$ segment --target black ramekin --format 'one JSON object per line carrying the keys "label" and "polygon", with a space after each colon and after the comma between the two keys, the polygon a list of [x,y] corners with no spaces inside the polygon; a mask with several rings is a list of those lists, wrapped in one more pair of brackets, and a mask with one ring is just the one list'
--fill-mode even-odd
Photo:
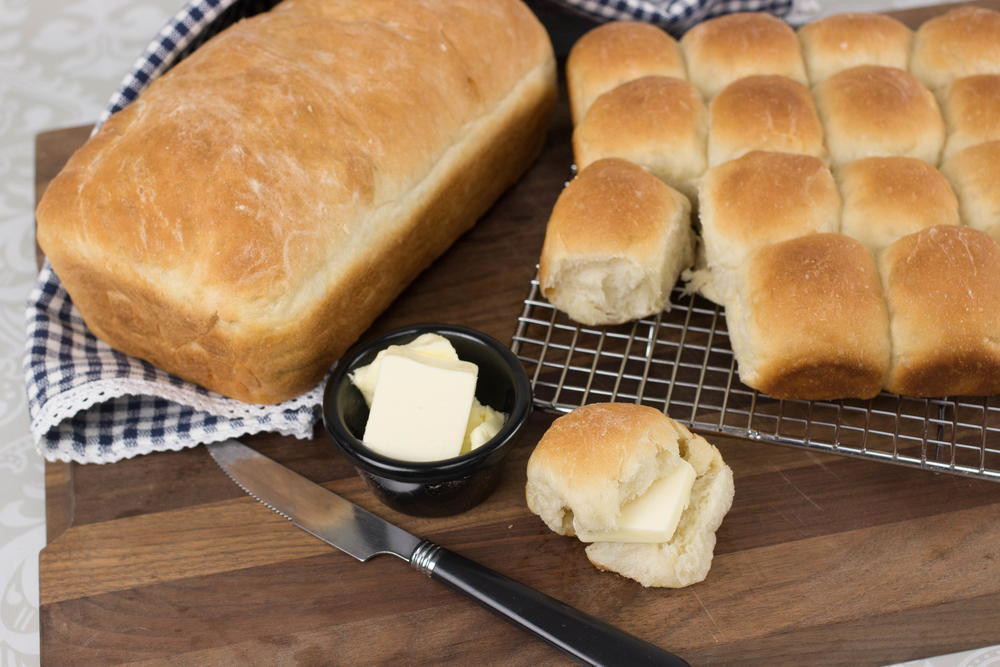
{"label": "black ramekin", "polygon": [[[469,328],[442,324],[412,325],[357,345],[347,352],[336,365],[326,386],[323,403],[324,424],[333,441],[355,466],[361,476],[384,503],[403,513],[419,516],[445,516],[459,513],[478,505],[496,488],[500,478],[502,460],[522,429],[531,411],[532,403],[530,384],[521,364],[509,349],[490,336]],[[465,455],[434,462],[410,462],[385,457],[366,447],[361,440],[369,412],[363,397],[350,381],[349,372],[371,362],[379,351],[391,345],[403,345],[426,333],[440,334],[451,342],[461,360],[475,363],[479,368],[476,396],[480,402],[509,415],[503,426],[491,440]]]}

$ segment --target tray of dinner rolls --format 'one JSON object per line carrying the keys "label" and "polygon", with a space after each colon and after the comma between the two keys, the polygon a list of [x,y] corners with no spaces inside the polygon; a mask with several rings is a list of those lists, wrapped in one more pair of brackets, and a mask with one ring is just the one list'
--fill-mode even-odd
{"label": "tray of dinner rolls", "polygon": [[563,412],[596,401],[626,401],[652,405],[693,428],[967,475],[1000,479],[1000,130],[1000,12],[965,6],[929,20],[914,31],[885,14],[841,14],[794,29],[767,14],[736,14],[705,21],[677,41],[655,27],[638,23],[607,23],[580,38],[565,65],[573,124],[574,175],[552,209],[539,264],[514,335],[514,350],[530,372],[538,406]]}

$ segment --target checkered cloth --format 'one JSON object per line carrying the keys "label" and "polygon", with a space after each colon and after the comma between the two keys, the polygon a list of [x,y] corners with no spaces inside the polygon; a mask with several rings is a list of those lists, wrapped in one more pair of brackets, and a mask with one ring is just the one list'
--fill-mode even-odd
{"label": "checkered cloth", "polygon": [[[262,431],[271,431],[303,438],[310,437],[319,414],[321,386],[278,406],[252,405],[229,399],[182,380],[147,363],[113,350],[90,332],[47,262],[29,299],[27,351],[25,365],[32,432],[40,452],[46,459],[82,462],[109,462],[155,451],[174,450]],[[274,0],[195,0],[185,5],[164,27],[135,64],[110,101],[98,125],[136,99],[143,89],[176,61],[188,46],[225,26],[213,25],[225,12],[229,21],[239,17],[227,10],[261,11],[274,4]],[[781,16],[792,10],[794,0],[557,0],[563,4],[600,20],[637,19],[653,22],[679,33],[699,20],[729,12],[765,9]]]}

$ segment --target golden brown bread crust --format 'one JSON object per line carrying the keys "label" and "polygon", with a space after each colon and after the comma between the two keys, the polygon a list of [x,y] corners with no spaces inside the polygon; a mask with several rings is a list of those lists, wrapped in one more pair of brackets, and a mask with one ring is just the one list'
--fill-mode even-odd
{"label": "golden brown bread crust", "polygon": [[873,157],[849,163],[837,170],[837,179],[843,199],[842,233],[860,241],[877,253],[901,237],[935,225],[956,225],[960,223],[957,198],[946,178],[934,167],[922,160],[904,157]]}
{"label": "golden brown bread crust", "polygon": [[50,186],[38,210],[38,240],[91,329],[111,345],[225,395],[253,402],[279,402],[310,387],[414,276],[450,244],[519,175],[539,149],[554,96],[554,64],[546,33],[520,2],[421,2],[401,14],[393,2],[290,0],[269,13],[242,22],[216,37],[155,83],[80,149]]}
{"label": "golden brown bread crust", "polygon": [[822,158],[826,156],[822,126],[810,93],[803,84],[782,76],[762,75],[747,77],[731,83],[711,101],[709,111],[709,165],[714,166],[739,157],[752,150],[775,151],[804,154]]}
{"label": "golden brown bread crust", "polygon": [[545,298],[576,321],[586,324],[615,324],[659,313],[667,305],[671,290],[683,268],[690,265],[693,256],[689,200],[639,166],[617,158],[606,158],[590,164],[561,193],[554,207],[547,227],[539,264],[539,284]]}
{"label": "golden brown bread crust", "polygon": [[695,26],[682,37],[681,43],[690,79],[706,98],[711,98],[732,82],[751,75],[782,75],[803,84],[808,82],[798,40],[795,33],[786,23],[766,13],[749,12],[730,14],[705,21]]}
{"label": "golden brown bread crust", "polygon": [[948,158],[942,166],[942,171],[949,180],[958,197],[962,223],[968,226],[985,232],[1000,242],[1000,139],[969,147]]}
{"label": "golden brown bread crust", "polygon": [[934,95],[912,75],[901,69],[870,65],[864,65],[842,71],[825,80],[814,89],[816,104],[822,119],[832,163],[837,166],[865,157],[899,155],[920,158],[936,166],[944,140],[944,125]]}
{"label": "golden brown bread crust", "polygon": [[737,287],[740,271],[754,250],[763,246],[807,234],[838,231],[841,217],[841,199],[832,175],[824,163],[816,157],[786,153],[756,151],[709,169],[700,183],[700,218],[706,270],[700,278],[699,292],[717,303],[725,303]]}
{"label": "golden brown bread crust", "polygon": [[949,87],[944,109],[948,135],[943,156],[944,160],[966,147],[990,141],[1000,140],[1000,74],[985,74],[956,79]]}
{"label": "golden brown bread crust", "polygon": [[956,78],[980,74],[1000,74],[1000,12],[972,6],[954,9],[923,23],[916,32],[910,62],[910,71],[928,87],[942,96],[950,82]]}
{"label": "golden brown bread crust", "polygon": [[648,23],[624,21],[605,23],[583,35],[572,47],[566,63],[567,83],[572,119],[575,126],[582,120],[590,106],[599,96],[623,83],[648,75],[655,75],[686,79],[686,69],[679,45],[668,33]]}
{"label": "golden brown bread crust", "polygon": [[898,20],[884,14],[870,13],[846,13],[829,16],[802,26],[798,32],[811,84],[815,85],[840,71],[859,65],[879,65],[906,69],[913,36],[912,31]]}
{"label": "golden brown bread crust", "polygon": [[818,234],[796,238],[762,248],[749,260],[738,295],[727,307],[727,323],[742,382],[774,397],[818,400],[849,397],[868,398],[880,392],[889,364],[890,353],[888,316],[875,262],[868,250],[858,242],[840,234]]}
{"label": "golden brown bread crust", "polygon": [[619,157],[642,166],[671,186],[690,196],[694,195],[693,181],[702,175],[706,167],[707,115],[704,103],[694,87],[687,81],[671,77],[647,76],[623,84],[600,96],[591,106],[573,134],[573,145],[576,164],[581,170],[600,158]]}
{"label": "golden brown bread crust", "polygon": [[887,249],[881,258],[881,270],[892,318],[893,361],[886,387],[889,391],[913,396],[990,395],[1000,393],[1000,245],[982,232],[964,227],[933,227],[902,238]]}

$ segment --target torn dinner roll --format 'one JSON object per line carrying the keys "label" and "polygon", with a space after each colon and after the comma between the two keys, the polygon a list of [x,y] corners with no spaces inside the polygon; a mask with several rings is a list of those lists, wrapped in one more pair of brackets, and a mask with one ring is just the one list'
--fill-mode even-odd
{"label": "torn dinner roll", "polygon": [[681,42],[690,80],[706,98],[711,98],[732,82],[751,75],[782,75],[803,84],[807,83],[806,73],[798,40],[794,32],[786,23],[766,13],[750,12],[730,14],[705,21],[693,27],[682,37]]}
{"label": "torn dinner roll", "polygon": [[942,166],[942,171],[949,180],[958,198],[961,218],[964,225],[986,232],[1000,242],[1000,140],[969,147],[950,157]]}
{"label": "torn dinner roll", "polygon": [[714,166],[739,157],[752,150],[778,151],[824,157],[826,153],[821,122],[809,91],[803,84],[782,76],[761,75],[747,77],[731,83],[712,100],[709,109],[709,138],[708,143],[709,165]]}
{"label": "torn dinner roll", "polygon": [[702,581],[710,570],[715,544],[715,533],[732,504],[734,493],[733,473],[714,446],[654,408],[634,404],[606,403],[583,406],[556,420],[538,443],[528,462],[526,492],[527,506],[557,534],[573,536],[583,532],[610,533],[619,529],[633,506],[663,483],[671,483],[679,469],[691,469],[692,475],[681,480],[688,486],[665,502],[661,511],[665,520],[680,504],[680,515],[669,537],[661,542],[594,541],[586,549],[587,558],[599,569],[617,572],[646,586],[681,587]]}
{"label": "torn dinner roll", "polygon": [[688,81],[671,77],[648,76],[625,83],[601,95],[594,103],[573,133],[573,145],[576,164],[581,169],[602,158],[619,157],[640,165],[671,186],[693,199],[695,194],[695,182],[706,170],[707,112],[701,97]]}
{"label": "torn dinner roll", "polygon": [[947,135],[943,160],[970,146],[1000,139],[1000,74],[986,74],[961,78],[953,81],[949,87],[944,107]]}
{"label": "torn dinner roll", "polygon": [[699,192],[701,229],[706,264],[695,273],[694,287],[706,297],[723,304],[736,288],[740,271],[755,250],[766,245],[808,234],[838,231],[841,212],[841,201],[833,176],[823,162],[816,157],[783,153],[754,151],[736,160],[711,168],[702,179]]}
{"label": "torn dinner roll", "polygon": [[573,124],[579,124],[590,106],[599,96],[625,82],[651,74],[686,79],[686,70],[680,48],[675,39],[659,28],[644,22],[619,21],[607,23],[586,33],[573,46],[568,57],[566,66],[568,90]]}
{"label": "torn dinner roll", "polygon": [[983,232],[965,227],[938,225],[904,237],[887,249],[881,258],[881,270],[890,310],[893,353],[891,368],[886,386],[889,391],[912,396],[991,395],[1000,393],[1000,245]]}
{"label": "torn dinner roll", "polygon": [[1000,12],[972,6],[954,9],[923,23],[916,32],[910,62],[910,71],[939,96],[943,97],[949,83],[958,78],[981,74],[1000,74]]}
{"label": "torn dinner roll", "polygon": [[957,198],[946,178],[934,167],[922,160],[905,157],[873,157],[846,164],[837,171],[836,175],[843,201],[841,232],[861,242],[876,254],[902,236],[936,225],[956,225],[960,223]]}
{"label": "torn dinner roll", "polygon": [[906,69],[913,36],[912,31],[900,21],[884,14],[872,13],[846,13],[829,16],[802,26],[798,32],[810,81],[814,86],[840,71],[861,65],[878,65]]}
{"label": "torn dinner roll", "polygon": [[846,398],[869,398],[879,393],[888,369],[890,353],[888,316],[876,265],[871,253],[859,242],[839,234],[814,234],[777,243],[758,250],[746,264],[733,298],[726,302],[728,332],[743,383],[773,397],[812,400]]}
{"label": "torn dinner roll", "polygon": [[838,166],[865,157],[898,155],[919,158],[936,165],[944,142],[944,124],[935,99],[931,92],[912,75],[902,69],[870,65],[864,65],[842,71],[830,77],[814,89],[816,103],[826,134],[826,141],[832,164]]}
{"label": "torn dinner roll", "polygon": [[539,281],[543,294],[554,306],[582,324],[596,325],[621,323],[658,313],[667,306],[672,288],[682,269],[691,263],[693,254],[690,224],[690,204],[686,198],[637,165],[617,158],[608,158],[592,163],[573,180],[559,196],[549,220],[540,260]]}

